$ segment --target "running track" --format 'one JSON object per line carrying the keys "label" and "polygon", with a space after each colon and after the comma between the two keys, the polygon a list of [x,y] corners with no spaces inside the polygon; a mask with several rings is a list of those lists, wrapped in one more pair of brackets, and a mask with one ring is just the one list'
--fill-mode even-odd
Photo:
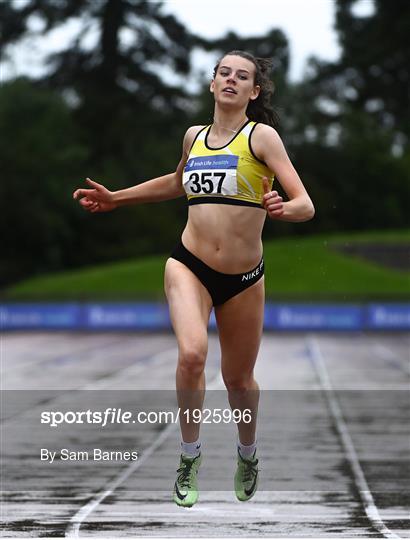
{"label": "running track", "polygon": [[[117,444],[133,443],[140,457],[134,462],[47,464],[39,461],[38,447],[52,448],[56,443],[57,431],[49,428],[38,429],[40,412],[80,404],[86,395],[95,406],[108,396],[129,407],[139,405],[152,409],[173,406],[176,347],[173,335],[132,334],[10,333],[2,336],[1,358],[2,384],[2,520],[4,537],[66,536],[71,537],[255,537],[410,538],[410,425],[410,376],[409,337],[403,334],[264,334],[255,374],[262,390],[258,435],[261,472],[260,490],[251,502],[237,502],[230,486],[235,467],[234,425],[203,425],[202,435],[204,458],[199,477],[201,499],[193,509],[178,509],[170,499],[177,461],[179,430],[177,424],[147,425],[140,429],[121,426],[114,437]],[[210,399],[208,407],[227,406],[219,371],[219,347],[215,335],[211,335],[206,374]],[[88,434],[91,446],[107,445],[107,432],[98,428]],[[69,425],[62,440],[65,446],[76,443],[76,428]],[[116,449],[112,438],[108,445]]]}

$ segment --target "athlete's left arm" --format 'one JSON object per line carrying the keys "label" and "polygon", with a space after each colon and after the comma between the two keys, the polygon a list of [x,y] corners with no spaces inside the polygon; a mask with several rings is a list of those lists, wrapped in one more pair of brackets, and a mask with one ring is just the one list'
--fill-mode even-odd
{"label": "athlete's left arm", "polygon": [[256,156],[264,162],[274,174],[287,194],[289,200],[284,203],[277,191],[270,191],[267,180],[264,181],[264,190],[263,205],[267,211],[270,218],[284,221],[295,222],[301,222],[309,220],[314,216],[315,211],[314,206],[301,180],[288,155],[281,139],[276,130],[271,127],[264,124],[258,124],[255,129],[252,139],[252,148]]}

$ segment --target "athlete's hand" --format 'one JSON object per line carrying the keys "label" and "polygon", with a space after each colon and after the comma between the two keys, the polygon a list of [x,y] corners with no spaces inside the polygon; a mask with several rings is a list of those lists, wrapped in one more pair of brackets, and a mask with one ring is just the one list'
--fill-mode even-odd
{"label": "athlete's hand", "polygon": [[85,211],[86,210],[92,213],[97,212],[104,212],[112,210],[117,207],[113,199],[113,192],[110,191],[102,185],[87,178],[86,181],[93,189],[77,189],[73,194],[73,198],[78,201]]}
{"label": "athlete's hand", "polygon": [[267,177],[263,177],[263,189],[264,193],[262,201],[263,206],[268,213],[269,217],[273,219],[281,217],[284,212],[283,205],[283,199],[279,195],[277,191],[271,191],[269,181]]}

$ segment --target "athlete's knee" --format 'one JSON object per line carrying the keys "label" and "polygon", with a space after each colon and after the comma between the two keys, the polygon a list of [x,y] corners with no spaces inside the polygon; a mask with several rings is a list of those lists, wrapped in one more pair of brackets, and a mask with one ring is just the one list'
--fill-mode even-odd
{"label": "athlete's knee", "polygon": [[189,345],[181,346],[179,350],[179,369],[187,374],[191,375],[201,375],[205,368],[206,358],[207,352],[207,348],[205,344],[193,344]]}
{"label": "athlete's knee", "polygon": [[228,391],[237,393],[238,395],[243,394],[251,390],[256,390],[257,388],[256,381],[254,380],[253,373],[247,374],[237,374],[239,375],[231,374],[223,374],[224,383]]}

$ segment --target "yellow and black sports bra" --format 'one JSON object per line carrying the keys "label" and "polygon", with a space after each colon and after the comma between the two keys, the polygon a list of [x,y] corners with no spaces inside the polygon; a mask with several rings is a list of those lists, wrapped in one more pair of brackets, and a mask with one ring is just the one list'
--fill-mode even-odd
{"label": "yellow and black sports bra", "polygon": [[252,121],[248,120],[233,138],[224,146],[217,148],[209,147],[207,141],[211,126],[206,126],[195,136],[183,174],[183,185],[187,195],[189,205],[209,203],[240,205],[262,208],[263,189],[262,178],[266,175],[270,180],[270,186],[274,179],[270,170],[265,163],[258,159],[252,151],[251,140],[252,133],[257,123]]}

